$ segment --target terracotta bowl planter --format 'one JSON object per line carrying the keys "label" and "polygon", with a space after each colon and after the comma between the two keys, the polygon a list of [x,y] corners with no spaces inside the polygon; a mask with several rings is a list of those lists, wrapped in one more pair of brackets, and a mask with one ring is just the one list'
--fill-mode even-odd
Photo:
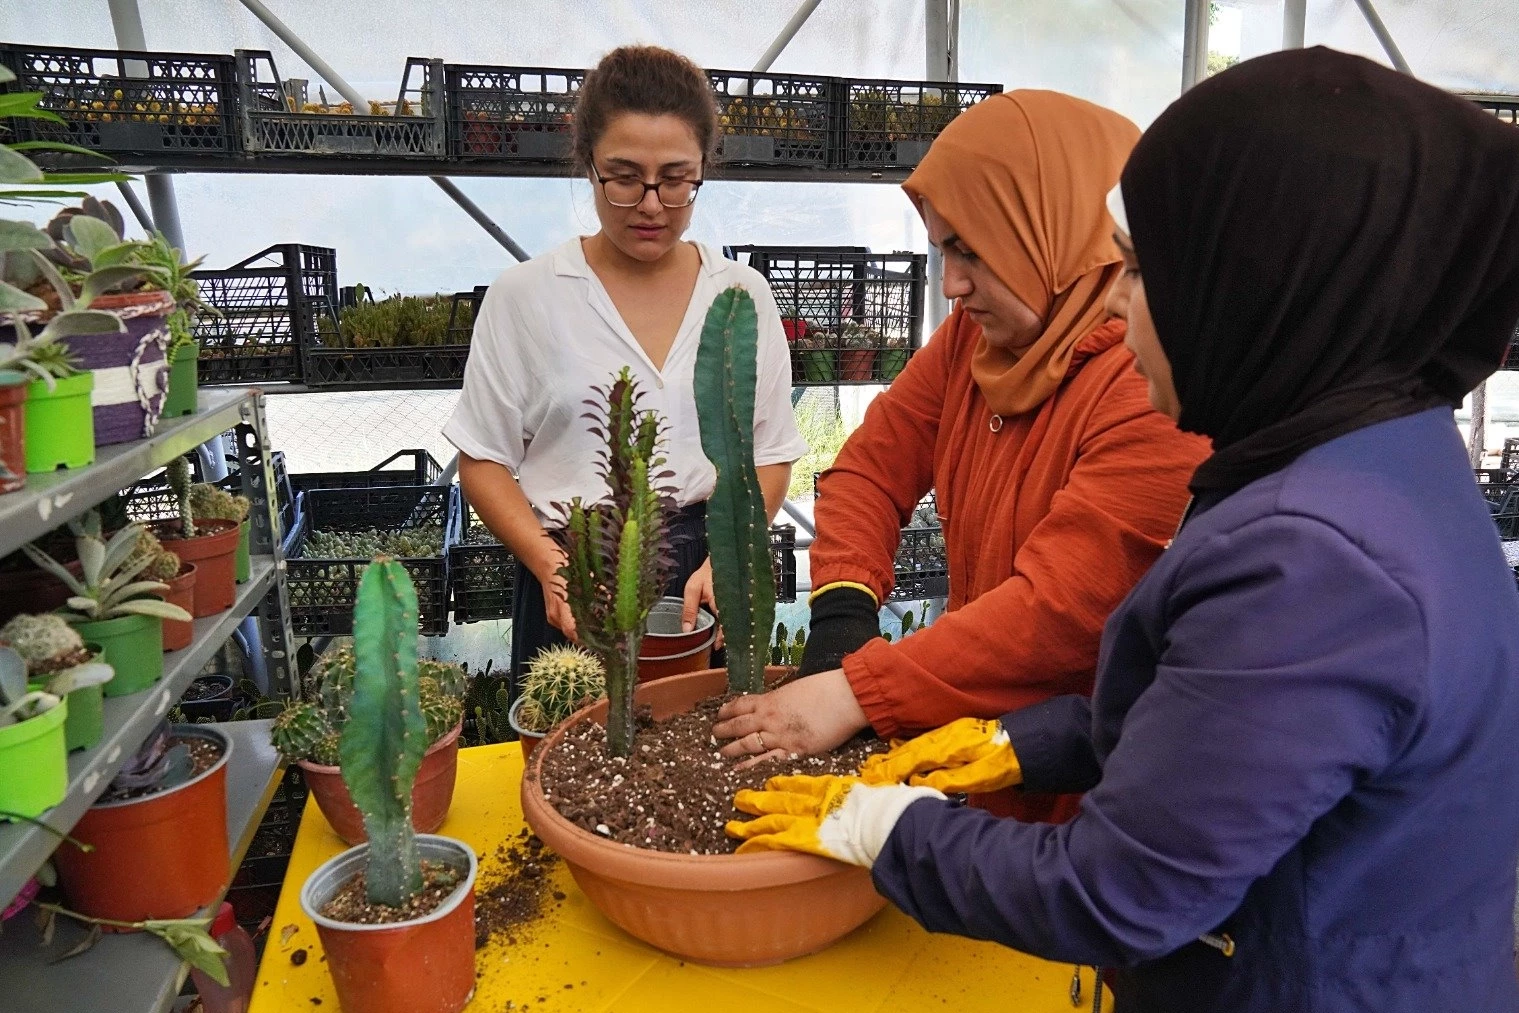
{"label": "terracotta bowl planter", "polygon": [[0,495],[23,488],[26,480],[26,467],[24,434],[27,379],[23,374],[10,371],[0,372]]}
{"label": "terracotta bowl planter", "polygon": [[[462,721],[425,752],[413,789],[412,827],[419,833],[432,833],[444,823],[452,800],[457,770],[458,741],[462,728]],[[304,773],[307,786],[332,829],[346,844],[355,845],[367,840],[362,817],[352,802],[338,767],[318,764],[303,760],[298,762]]]}
{"label": "terracotta bowl planter", "polygon": [[466,875],[464,880],[438,908],[423,917],[397,923],[374,925],[340,922],[319,913],[341,886],[362,870],[367,857],[368,843],[353,847],[319,866],[301,887],[300,902],[304,912],[315,924],[343,1013],[459,1013],[472,997],[475,983],[474,886],[478,865],[472,849],[461,842],[437,835],[418,835],[416,844],[422,860],[444,863]]}
{"label": "terracotta bowl planter", "polygon": [[[198,568],[192,563],[182,562],[179,574],[167,582],[169,589],[160,596],[165,601],[179,606],[193,613],[194,595]],[[165,619],[163,623],[163,651],[179,650],[189,646],[193,638],[193,622]]]}
{"label": "terracotta bowl planter", "polygon": [[153,529],[166,548],[178,554],[183,562],[194,563],[197,568],[194,589],[192,615],[197,618],[213,615],[231,607],[236,599],[235,557],[239,536],[239,523],[231,520],[209,520],[196,522],[197,537],[187,539],[181,537],[179,520],[154,523]]}
{"label": "terracotta bowl planter", "polygon": [[95,846],[90,853],[65,843],[52,856],[71,908],[92,916],[127,921],[187,917],[221,897],[232,877],[228,859],[226,777],[233,744],[222,732],[204,725],[174,725],[175,735],[209,738],[219,745],[223,754],[211,768],[182,786],[135,799],[93,805],[70,832],[78,840]]}
{"label": "terracotta bowl planter", "polygon": [[689,632],[682,631],[683,598],[665,597],[655,604],[645,623],[645,632],[639,654],[638,679],[640,683],[685,673],[705,670],[709,666],[717,629],[715,618],[703,609],[698,611],[695,629]]}
{"label": "terracotta bowl planter", "polygon": [[[539,784],[542,764],[563,737],[564,729],[583,718],[604,722],[607,704],[604,699],[583,709],[549,735],[528,766],[522,785],[523,815],[534,832],[565,860],[581,890],[604,915],[634,937],[682,959],[717,966],[761,966],[822,950],[875,915],[887,902],[874,889],[869,870],[810,855],[782,852],[744,855],[698,856],[657,852],[630,847],[590,834],[564,818],[545,801]],[[701,700],[726,692],[726,670],[705,670],[638,686],[635,701],[649,705],[656,720],[689,710]],[[767,668],[767,678],[780,678],[788,669]]]}

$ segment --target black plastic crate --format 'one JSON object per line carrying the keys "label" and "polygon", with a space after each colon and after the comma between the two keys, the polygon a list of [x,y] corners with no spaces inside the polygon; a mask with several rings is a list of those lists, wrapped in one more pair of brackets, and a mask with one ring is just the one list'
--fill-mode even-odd
{"label": "black plastic crate", "polygon": [[955,116],[977,102],[1002,91],[1002,85],[853,79],[841,82],[840,113],[844,120],[841,161],[845,168],[913,168],[919,163],[936,137]]}
{"label": "black plastic crate", "polygon": [[[415,486],[435,484],[442,475],[442,467],[426,450],[415,448],[398,451],[368,470],[357,471],[302,473],[288,475],[289,486],[296,495],[314,489],[358,489],[391,486]],[[407,457],[411,458],[410,468],[392,468],[391,465]]]}
{"label": "black plastic crate", "polygon": [[811,248],[739,246],[730,248],[731,254],[743,258],[768,280],[790,340],[793,385],[890,384],[921,343],[926,283],[926,255],[911,253],[878,254],[856,247],[825,247]]}
{"label": "black plastic crate", "polygon": [[[177,499],[169,487],[166,469],[159,469],[118,492],[129,519],[144,523],[178,519],[179,511]],[[283,530],[288,533],[294,526],[295,500],[285,468],[283,451],[273,451],[271,456],[275,479],[276,493]],[[236,461],[228,458],[228,475],[216,482],[219,487],[238,495],[242,494],[241,478]],[[204,478],[198,453],[189,455],[192,482],[202,482]]]}
{"label": "black plastic crate", "polygon": [[902,528],[894,566],[894,588],[888,600],[915,600],[943,597],[948,595],[948,570],[944,536],[941,528]]}
{"label": "black plastic crate", "polygon": [[8,92],[43,92],[40,107],[58,115],[64,122],[14,118],[6,125],[14,132],[7,140],[64,143],[106,153],[240,153],[241,138],[237,120],[237,68],[232,56],[51,47],[0,44],[0,62],[16,73],[17,80],[3,87]]}
{"label": "black plastic crate", "polygon": [[223,270],[193,271],[202,301],[219,311],[197,315],[193,332],[200,345],[198,371],[202,385],[279,381],[300,382],[303,377],[301,349],[315,340],[319,316],[330,311],[337,294],[336,251],[330,248],[279,243]]}
{"label": "black plastic crate", "polygon": [[[450,299],[447,335],[449,343],[437,345],[389,345],[381,347],[346,347],[346,342],[337,342],[341,347],[323,344],[323,328],[318,327],[316,341],[306,349],[304,358],[305,380],[309,386],[342,389],[346,387],[382,385],[433,388],[460,387],[468,357],[473,326],[486,287],[481,286],[471,291],[454,293]],[[343,327],[340,309],[336,325],[341,333]]]}
{"label": "black plastic crate", "polygon": [[795,526],[788,524],[774,524],[769,529],[770,546],[777,601],[784,602],[795,602],[797,595],[797,571]]}
{"label": "black plastic crate", "polygon": [[301,493],[296,526],[285,541],[287,591],[293,634],[300,636],[351,635],[358,584],[370,559],[306,559],[302,554],[306,538],[312,531],[401,530],[437,525],[443,534],[442,551],[436,556],[400,559],[416,587],[419,605],[419,632],[434,635],[446,633],[448,622],[448,541],[451,515],[457,508],[457,490],[455,486],[429,485],[341,489],[314,489]]}
{"label": "black plastic crate", "polygon": [[837,80],[823,77],[741,71],[707,70],[707,74],[717,100],[721,129],[719,156],[722,162],[737,165],[786,165],[822,168],[828,166],[840,131],[836,115]]}
{"label": "black plastic crate", "polygon": [[1505,439],[1502,449],[1500,464],[1501,469],[1510,472],[1519,471],[1519,437],[1510,437]]}
{"label": "black plastic crate", "polygon": [[576,98],[586,71],[574,69],[447,64],[445,70],[448,116],[448,151],[455,158],[545,162],[567,161],[571,152],[571,129]]}
{"label": "black plastic crate", "polygon": [[250,153],[301,155],[377,155],[393,158],[438,159],[444,154],[444,105],[442,61],[414,57],[408,58],[395,104],[388,106],[371,101],[371,109],[325,112],[312,107],[342,110],[349,105],[338,96],[338,104],[313,102],[305,80],[281,80],[270,51],[236,50],[245,150]]}
{"label": "black plastic crate", "polygon": [[458,514],[458,527],[449,549],[450,563],[450,590],[454,622],[462,624],[511,618],[515,593],[516,560],[509,550],[499,542],[479,520],[472,507],[463,504]]}

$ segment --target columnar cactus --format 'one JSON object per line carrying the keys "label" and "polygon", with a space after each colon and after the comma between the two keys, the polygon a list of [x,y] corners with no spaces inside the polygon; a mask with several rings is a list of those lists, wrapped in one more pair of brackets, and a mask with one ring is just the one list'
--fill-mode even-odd
{"label": "columnar cactus", "polygon": [[587,701],[605,694],[605,670],[600,660],[589,652],[571,645],[555,645],[542,650],[528,662],[522,692],[526,700],[518,718],[529,730],[545,731],[562,721]]}
{"label": "columnar cactus", "polygon": [[371,903],[400,906],[422,888],[422,874],[411,819],[413,783],[428,745],[425,720],[420,706],[417,649],[418,602],[413,584],[401,563],[381,556],[366,569],[361,581],[354,612],[354,648],[357,664],[349,715],[338,745],[343,779],[353,801],[362,815],[369,844],[366,877],[367,898]]}
{"label": "columnar cactus", "polygon": [[180,456],[173,459],[167,467],[167,477],[170,488],[177,500],[182,536],[187,539],[196,537],[190,494],[191,478],[187,457]]}
{"label": "columnar cactus", "polygon": [[667,534],[667,515],[674,503],[664,484],[671,473],[661,470],[665,458],[655,456],[663,432],[658,413],[638,411],[640,391],[628,368],[622,369],[608,389],[593,388],[606,402],[590,430],[607,444],[599,466],[608,487],[608,499],[589,506],[576,497],[568,507],[569,520],[564,535],[567,563],[561,570],[579,639],[604,661],[609,702],[607,733],[611,755],[628,756],[634,735],[633,694],[637,678],[637,661],[647,616],[659,598],[674,567]]}
{"label": "columnar cactus", "polygon": [[707,506],[707,529],[716,603],[727,646],[729,686],[734,692],[763,692],[765,661],[770,654],[769,641],[774,622],[775,598],[768,534],[768,517],[754,462],[754,411],[757,364],[757,315],[752,296],[736,285],[716,297],[705,320],[695,363],[694,383],[702,449],[717,471],[717,484]]}

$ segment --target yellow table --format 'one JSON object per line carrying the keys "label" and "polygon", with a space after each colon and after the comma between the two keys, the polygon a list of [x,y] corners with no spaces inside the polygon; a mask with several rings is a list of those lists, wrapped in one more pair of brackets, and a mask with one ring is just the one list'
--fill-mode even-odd
{"label": "yellow table", "polygon": [[[601,916],[577,889],[567,869],[559,864],[555,884],[568,898],[520,935],[515,946],[498,939],[476,954],[478,985],[470,1013],[499,1013],[504,1010],[674,1013],[724,1011],[762,1013],[852,1013],[938,1010],[1028,1013],[1073,1013],[1069,995],[1072,967],[1048,963],[999,946],[928,933],[892,907],[823,952],[775,966],[743,970],[708,968],[680,961],[635,940]],[[314,927],[300,910],[298,895],[304,880],[319,864],[345,848],[308,799],[256,983],[250,1013],[338,1013],[336,998]],[[523,825],[518,795],[523,763],[517,743],[460,750],[457,786],[449,816],[439,833],[461,839],[489,858],[498,843],[518,833]],[[1092,983],[1089,970],[1083,975],[1082,1008],[1090,1008]],[[297,949],[306,951],[303,964],[291,962]]]}

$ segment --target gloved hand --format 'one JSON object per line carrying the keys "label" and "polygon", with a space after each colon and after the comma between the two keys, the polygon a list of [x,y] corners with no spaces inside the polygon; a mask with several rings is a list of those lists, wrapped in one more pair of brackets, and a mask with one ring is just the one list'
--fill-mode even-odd
{"label": "gloved hand", "polygon": [[790,850],[810,853],[869,868],[874,863],[903,811],[913,802],[923,798],[945,799],[943,794],[930,788],[894,784],[871,786],[852,776],[822,775],[785,775],[768,779],[764,791],[742,790],[735,795],[735,808],[760,818],[750,821],[729,820],[724,829],[729,836],[745,841],[737,850],[739,854],[773,850]]}
{"label": "gloved hand", "polygon": [[1020,765],[1001,721],[963,718],[918,737],[904,741],[894,741],[890,752],[870,757],[860,768],[860,778],[867,784],[876,785],[908,782],[913,785],[925,785],[948,794],[989,792],[1019,784],[1022,780]]}
{"label": "gloved hand", "polygon": [[810,629],[797,675],[804,676],[839,668],[844,657],[880,635],[879,608],[871,594],[858,588],[841,586],[824,590],[810,602]]}

